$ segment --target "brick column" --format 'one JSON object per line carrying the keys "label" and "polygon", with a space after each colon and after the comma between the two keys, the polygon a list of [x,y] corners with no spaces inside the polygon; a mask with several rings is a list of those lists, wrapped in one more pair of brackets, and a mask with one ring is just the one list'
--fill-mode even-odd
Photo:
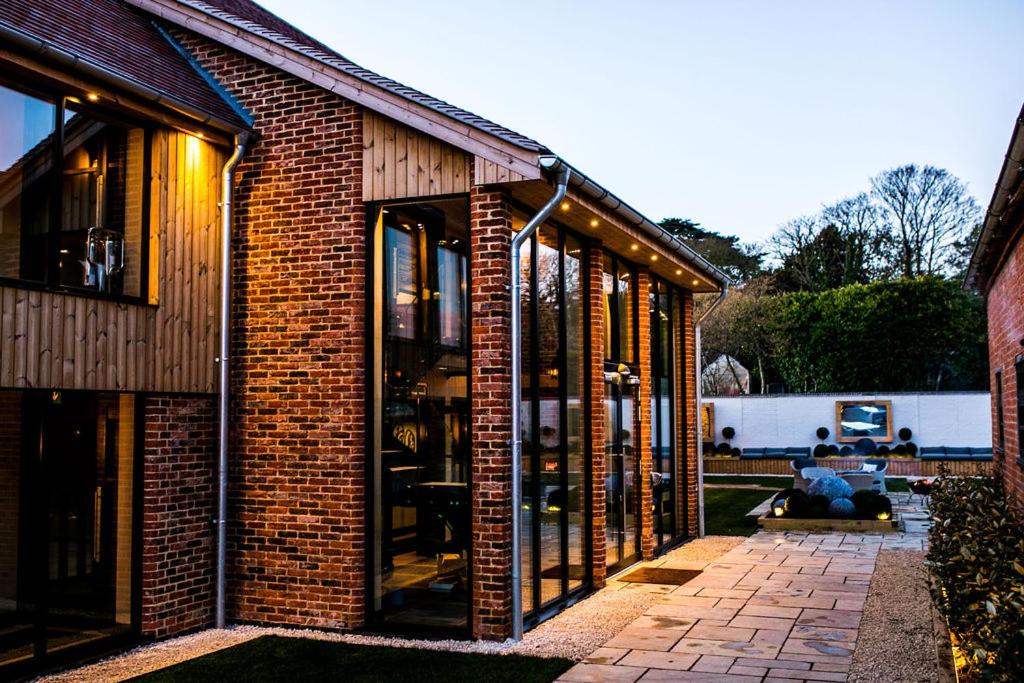
{"label": "brick column", "polygon": [[13,390],[0,390],[0,597],[13,603],[17,601],[19,506],[21,475],[20,467],[22,456],[22,418],[21,413],[23,391]]}
{"label": "brick column", "polygon": [[639,355],[638,360],[640,383],[637,387],[634,432],[636,436],[634,442],[637,456],[636,479],[636,489],[640,504],[640,530],[641,554],[644,560],[653,558],[656,541],[653,530],[651,471],[652,467],[651,450],[651,401],[653,384],[652,379],[651,352],[650,274],[647,268],[639,267],[637,273],[636,289],[638,304],[638,343]]}
{"label": "brick column", "polygon": [[498,641],[511,634],[511,449],[510,372],[511,346],[509,274],[512,228],[509,208],[501,192],[486,192],[475,186],[471,191],[470,268],[472,324],[471,341],[471,412],[473,637]]}
{"label": "brick column", "polygon": [[677,440],[678,446],[677,467],[685,468],[687,485],[686,498],[688,518],[688,526],[687,533],[691,536],[696,536],[698,532],[698,516],[697,441],[700,430],[699,416],[696,406],[696,393],[697,383],[695,357],[695,326],[693,293],[685,290],[681,304],[681,343],[676,347],[680,350],[683,375],[681,385],[681,403],[678,411]]}
{"label": "brick column", "polygon": [[592,498],[589,518],[592,543],[592,571],[594,588],[604,587],[606,577],[606,497],[605,493],[606,461],[606,414],[604,402],[604,349],[605,329],[602,281],[603,273],[603,252],[600,243],[592,243],[589,252],[589,271],[586,280],[586,297],[590,320],[590,349],[589,368],[590,380],[589,424],[591,451],[591,478]]}
{"label": "brick column", "polygon": [[143,471],[144,479],[142,571],[142,634],[159,638],[211,626],[214,616],[215,532],[211,522],[215,512],[216,465],[215,410],[213,399],[208,397],[146,397],[142,414],[135,417],[144,421]]}

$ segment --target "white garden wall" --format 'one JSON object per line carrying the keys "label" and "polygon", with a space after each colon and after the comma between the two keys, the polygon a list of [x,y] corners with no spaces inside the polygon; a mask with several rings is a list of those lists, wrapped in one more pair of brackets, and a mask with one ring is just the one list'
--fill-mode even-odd
{"label": "white garden wall", "polygon": [[989,392],[944,392],[940,393],[866,393],[707,397],[703,403],[714,403],[715,443],[724,441],[720,431],[728,425],[737,430],[731,446],[740,448],[812,446],[819,442],[815,434],[818,428],[824,426],[831,432],[825,443],[835,443],[835,402],[846,400],[892,400],[893,432],[908,426],[913,432],[912,440],[919,446],[950,446],[991,447],[991,408]]}

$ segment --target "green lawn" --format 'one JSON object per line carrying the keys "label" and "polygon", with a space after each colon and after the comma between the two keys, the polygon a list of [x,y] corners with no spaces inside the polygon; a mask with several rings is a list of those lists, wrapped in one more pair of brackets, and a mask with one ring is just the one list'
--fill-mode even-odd
{"label": "green lawn", "polygon": [[773,494],[769,491],[754,489],[705,488],[704,496],[705,516],[705,534],[712,535],[750,536],[757,531],[756,518],[745,516],[748,512]]}
{"label": "green lawn", "polygon": [[359,683],[375,683],[383,681],[476,681],[520,683],[532,682],[549,683],[574,664],[569,659],[458,653],[407,648],[379,647],[288,637],[266,636],[133,679],[150,683],[185,683],[209,681],[233,681],[294,683],[316,681],[340,681]]}

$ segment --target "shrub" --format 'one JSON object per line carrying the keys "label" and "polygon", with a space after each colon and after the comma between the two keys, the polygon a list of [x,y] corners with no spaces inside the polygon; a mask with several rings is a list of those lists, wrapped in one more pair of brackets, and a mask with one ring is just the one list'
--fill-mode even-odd
{"label": "shrub", "polygon": [[941,589],[939,605],[964,650],[968,676],[975,680],[1004,682],[1024,680],[1024,564],[1024,516],[1007,501],[1000,479],[990,476],[949,479],[943,465],[941,486],[934,490],[930,500],[935,523],[929,533],[929,565]]}
{"label": "shrub", "polygon": [[899,439],[903,441],[909,441],[912,437],[912,430],[906,427],[904,427],[899,429],[898,434]]}
{"label": "shrub", "polygon": [[818,458],[826,458],[829,454],[829,450],[827,445],[823,444],[819,444],[814,447],[813,452],[813,457]]}
{"label": "shrub", "polygon": [[810,517],[821,518],[826,517],[828,513],[828,509],[831,501],[826,496],[820,495],[815,495],[810,497],[810,502],[808,510],[808,514]]}
{"label": "shrub", "polygon": [[723,455],[731,455],[732,450],[730,444],[723,442],[717,445],[716,450],[718,454]]}
{"label": "shrub", "polygon": [[855,511],[854,503],[848,498],[840,497],[831,501],[828,511],[831,516],[840,518],[851,517]]}
{"label": "shrub", "polygon": [[830,431],[825,427],[819,427],[816,431],[817,438],[823,441],[830,435]]}
{"label": "shrub", "polygon": [[840,454],[840,450],[838,446],[834,444],[830,444],[828,447],[828,454],[833,456]]}
{"label": "shrub", "polygon": [[727,426],[722,429],[722,435],[726,440],[730,440],[734,437],[736,433],[734,428],[730,426]]}
{"label": "shrub", "polygon": [[879,497],[879,493],[865,489],[854,492],[851,499],[855,507],[857,517],[863,519],[870,519],[873,515],[874,507],[876,503],[875,499]]}
{"label": "shrub", "polygon": [[840,478],[832,476],[833,477],[824,477],[817,479],[811,483],[808,489],[809,496],[823,495],[831,501],[841,498],[849,498],[853,495],[853,491],[849,484]]}

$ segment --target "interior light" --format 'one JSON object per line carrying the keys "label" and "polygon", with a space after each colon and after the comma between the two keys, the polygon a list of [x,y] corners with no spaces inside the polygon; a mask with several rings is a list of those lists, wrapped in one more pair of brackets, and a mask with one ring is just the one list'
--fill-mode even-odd
{"label": "interior light", "polygon": [[590,227],[595,228],[599,227],[599,222],[596,218],[592,218],[590,222]]}
{"label": "interior light", "polygon": [[204,138],[204,133],[200,132],[199,131],[196,135],[197,138],[202,139]]}
{"label": "interior light", "polygon": [[87,99],[91,102],[97,102],[99,99],[99,95],[91,92],[86,95]]}
{"label": "interior light", "polygon": [[563,201],[561,205],[561,210],[564,211],[569,211],[571,207],[571,203],[567,201]]}
{"label": "interior light", "polygon": [[70,102],[77,104],[81,104],[81,100],[77,97],[73,96],[69,96],[65,99]]}
{"label": "interior light", "polygon": [[630,246],[630,250],[633,251],[637,251],[639,248],[639,246],[635,243]]}

